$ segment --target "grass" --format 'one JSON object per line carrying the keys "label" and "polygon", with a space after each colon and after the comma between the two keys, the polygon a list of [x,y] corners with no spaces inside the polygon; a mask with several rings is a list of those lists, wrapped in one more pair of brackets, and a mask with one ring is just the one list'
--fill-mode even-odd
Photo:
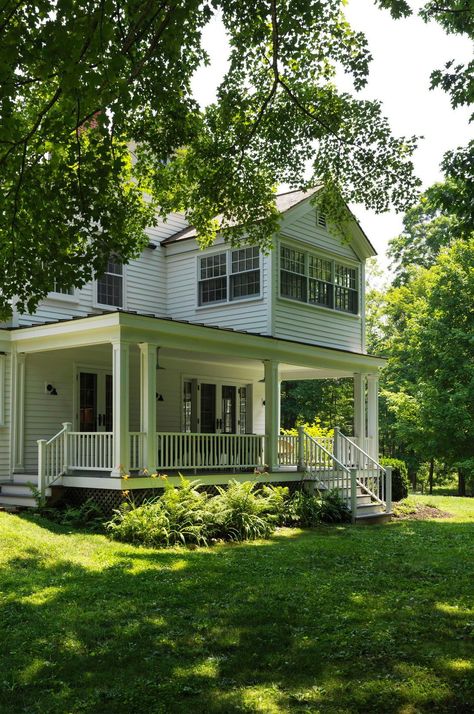
{"label": "grass", "polygon": [[55,714],[146,712],[212,713],[255,712],[369,713],[472,712],[474,705],[474,500],[434,496],[413,498],[455,514],[450,520],[403,521],[384,526],[325,526],[312,531],[284,530],[268,541],[193,550],[178,549],[157,551],[110,542],[105,537],[70,531],[37,518],[0,513],[0,712]]}

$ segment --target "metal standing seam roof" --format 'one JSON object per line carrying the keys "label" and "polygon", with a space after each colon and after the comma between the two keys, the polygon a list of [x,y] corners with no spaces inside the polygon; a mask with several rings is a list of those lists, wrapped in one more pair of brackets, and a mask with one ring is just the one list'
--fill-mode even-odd
{"label": "metal standing seam roof", "polygon": [[152,313],[143,313],[136,311],[117,309],[115,310],[101,310],[100,312],[90,313],[84,316],[75,316],[56,320],[46,321],[29,325],[0,328],[0,333],[2,330],[10,332],[58,324],[63,324],[80,320],[86,320],[104,315],[110,315],[115,313],[141,317],[145,317],[166,322],[185,324],[198,327],[226,332],[231,332],[237,334],[241,334],[293,344],[303,345],[342,353],[350,355],[354,355],[382,360],[386,358],[339,348],[311,343],[259,333],[234,328],[215,325],[210,325],[205,323],[173,318],[166,316],[162,316]]}

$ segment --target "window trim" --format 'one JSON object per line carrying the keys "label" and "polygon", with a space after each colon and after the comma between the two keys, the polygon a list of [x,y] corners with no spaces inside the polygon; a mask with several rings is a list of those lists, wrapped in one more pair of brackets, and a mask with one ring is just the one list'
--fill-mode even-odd
{"label": "window trim", "polygon": [[127,265],[122,262],[122,306],[117,306],[101,303],[99,302],[98,297],[98,278],[96,277],[93,282],[93,307],[96,308],[103,309],[111,311],[116,310],[127,310]]}
{"label": "window trim", "polygon": [[[257,246],[259,263],[259,292],[252,295],[242,297],[238,297],[231,299],[231,277],[235,275],[244,274],[248,272],[256,272],[257,269],[232,273],[232,253],[239,250],[256,247],[256,246],[246,245],[233,248],[218,249],[203,255],[198,255],[196,262],[197,287],[196,296],[196,310],[204,310],[217,307],[228,306],[237,303],[256,301],[261,301],[263,297],[263,258],[262,253]],[[201,259],[212,257],[219,255],[226,255],[226,274],[219,277],[225,277],[226,281],[226,299],[200,304],[200,284],[207,279],[201,279]]]}
{"label": "window trim", "polygon": [[0,356],[0,427],[6,426],[6,380],[7,356],[4,352]]}
{"label": "window trim", "polygon": [[78,304],[80,300],[79,299],[79,292],[77,288],[73,288],[73,293],[70,294],[53,291],[48,291],[47,299],[68,303]]}
{"label": "window trim", "polygon": [[[313,249],[306,245],[302,246],[297,246],[286,240],[279,243],[278,258],[278,299],[302,306],[312,309],[314,308],[326,311],[332,314],[337,314],[357,318],[361,317],[362,294],[361,283],[361,265],[345,258]],[[282,288],[281,275],[283,271],[281,254],[282,248],[297,251],[304,254],[304,274],[294,272],[285,269],[285,272],[303,277],[306,279],[305,300],[301,300],[287,296],[282,294]],[[332,295],[332,306],[314,303],[309,301],[309,288],[310,280],[320,280],[309,275],[309,266],[310,256],[314,258],[325,260],[331,262],[331,280],[329,284],[333,286]],[[342,267],[355,270],[356,274],[355,282],[356,286],[355,292],[357,296],[357,312],[353,312],[339,309],[335,307],[335,288],[340,286],[335,283],[336,264]],[[321,280],[320,282],[327,283]]]}

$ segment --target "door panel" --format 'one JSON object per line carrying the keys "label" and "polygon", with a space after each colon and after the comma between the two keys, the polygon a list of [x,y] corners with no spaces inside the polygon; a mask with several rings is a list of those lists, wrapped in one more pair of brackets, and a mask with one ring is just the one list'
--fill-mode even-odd
{"label": "door panel", "polygon": [[237,420],[236,416],[237,396],[237,390],[236,386],[226,385],[222,385],[221,390],[221,432],[224,433],[232,434],[236,433],[236,424]]}
{"label": "door panel", "polygon": [[78,417],[78,427],[80,432],[113,432],[113,379],[111,374],[101,370],[79,371],[78,381],[79,385],[78,404],[79,404]]}
{"label": "door panel", "polygon": [[216,384],[211,384],[201,383],[200,388],[201,399],[200,410],[200,429],[201,433],[216,433]]}
{"label": "door panel", "polygon": [[79,376],[79,430],[82,432],[93,432],[97,431],[97,387],[98,375],[94,373],[81,372]]}

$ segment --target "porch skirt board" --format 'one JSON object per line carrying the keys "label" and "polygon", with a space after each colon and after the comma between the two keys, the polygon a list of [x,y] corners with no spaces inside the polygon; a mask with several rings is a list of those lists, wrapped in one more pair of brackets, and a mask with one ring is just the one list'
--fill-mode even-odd
{"label": "porch skirt board", "polygon": [[[124,499],[124,494],[120,490],[88,488],[72,488],[66,487],[62,489],[61,497],[55,502],[54,506],[79,506],[85,503],[88,499],[92,499],[101,509],[105,516],[110,516],[114,510],[119,508]],[[131,498],[136,505],[140,505],[157,497],[163,493],[163,489],[133,489],[130,493]],[[281,482],[273,485],[289,487],[290,495],[302,488],[302,481],[292,481],[290,482]],[[205,491],[213,495],[218,493],[216,486],[203,484],[198,487],[198,491]],[[270,482],[259,481],[257,486],[271,485]]]}

